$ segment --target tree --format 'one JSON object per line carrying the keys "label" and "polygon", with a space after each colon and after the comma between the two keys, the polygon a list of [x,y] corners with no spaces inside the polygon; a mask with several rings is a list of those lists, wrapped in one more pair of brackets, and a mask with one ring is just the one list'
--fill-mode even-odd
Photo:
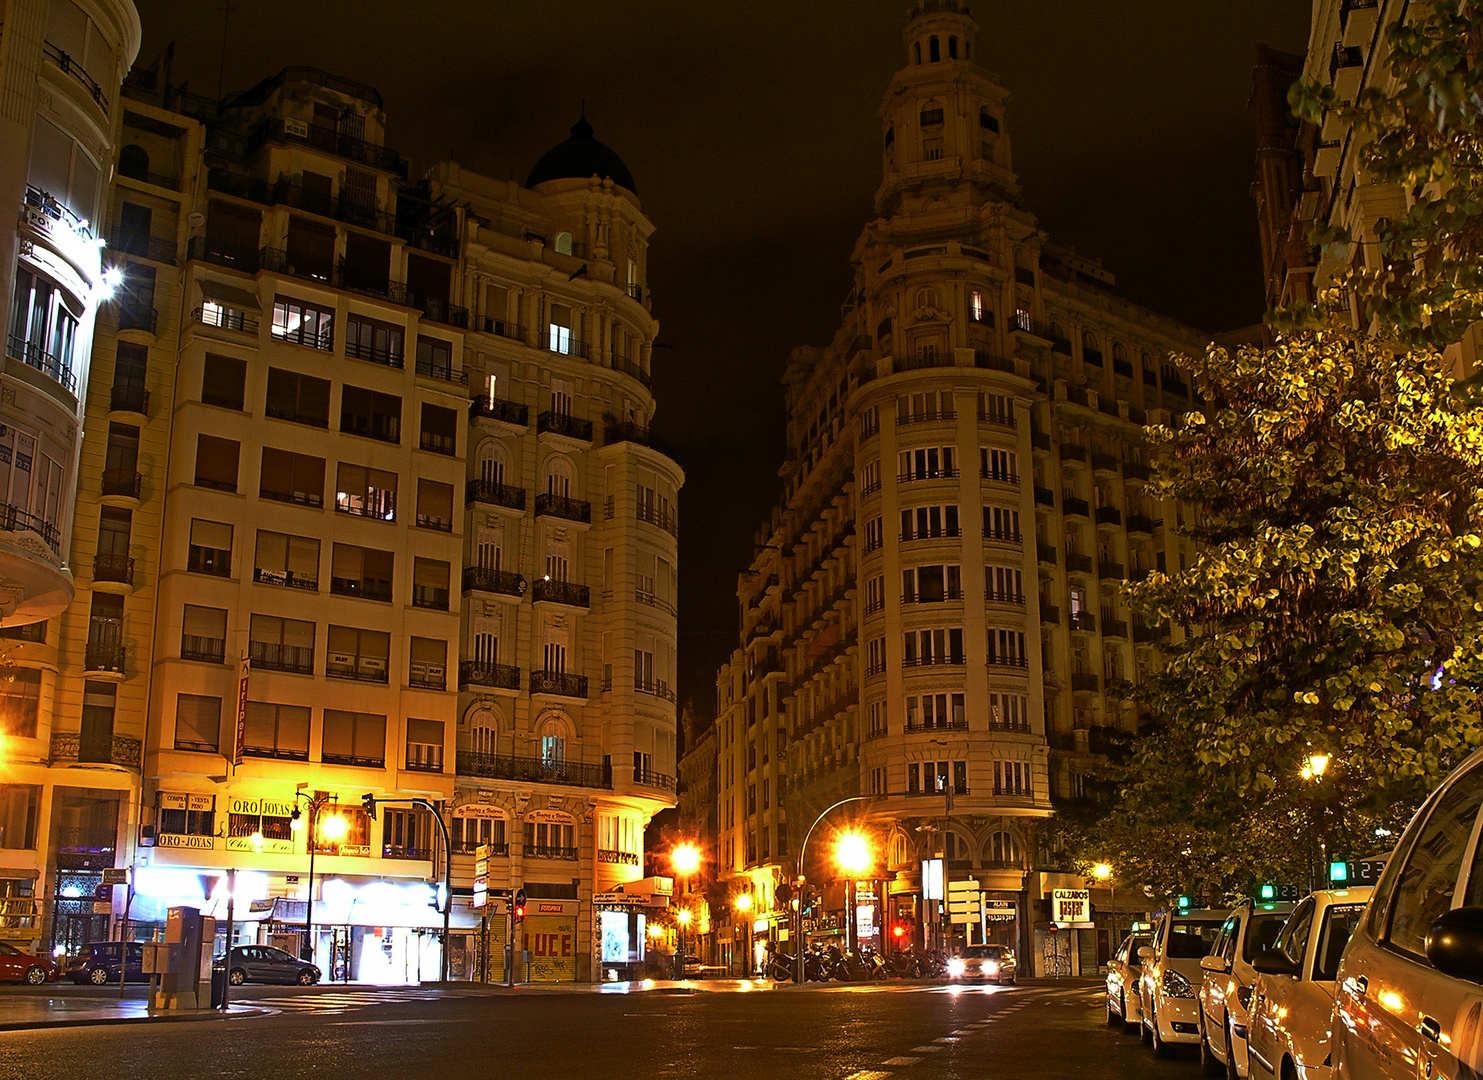
{"label": "tree", "polygon": [[[1289,95],[1298,115],[1317,122],[1324,108],[1338,110],[1363,147],[1360,159],[1373,180],[1402,186],[1408,210],[1377,225],[1376,260],[1353,260],[1310,309],[1275,313],[1276,344],[1271,348],[1212,349],[1188,365],[1204,400],[1198,410],[1147,434],[1159,447],[1150,494],[1180,503],[1185,521],[1174,528],[1196,544],[1192,563],[1128,587],[1129,603],[1145,623],[1172,625],[1164,667],[1135,692],[1148,728],[1119,771],[1119,809],[1094,832],[1073,819],[1063,826],[1074,852],[1120,860],[1122,877],[1143,879],[1158,896],[1194,889],[1220,897],[1272,877],[1304,885],[1316,852],[1362,855],[1399,828],[1421,797],[1483,739],[1483,413],[1458,392],[1441,351],[1483,315],[1483,67],[1478,66],[1479,26],[1469,5],[1443,0],[1424,18],[1388,28],[1390,88],[1366,90],[1352,106],[1339,102],[1330,88],[1302,82]],[[1339,255],[1361,239],[1323,225],[1313,238]],[[1321,750],[1333,765],[1316,781],[1299,778],[1303,760]]]}

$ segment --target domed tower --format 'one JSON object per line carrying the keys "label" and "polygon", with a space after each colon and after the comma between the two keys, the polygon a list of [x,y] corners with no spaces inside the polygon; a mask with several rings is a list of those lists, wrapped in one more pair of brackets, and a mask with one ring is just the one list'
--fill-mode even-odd
{"label": "domed tower", "polygon": [[883,183],[877,194],[877,212],[888,215],[900,212],[902,199],[923,201],[942,197],[945,190],[959,190],[966,196],[1014,199],[1020,190],[1011,166],[1009,142],[1005,130],[1006,90],[977,63],[979,27],[966,6],[958,0],[919,0],[910,7],[903,35],[907,63],[894,78],[884,98],[880,114],[883,137]]}
{"label": "domed tower", "polygon": [[532,188],[554,180],[571,179],[586,180],[593,176],[608,180],[636,195],[636,187],[630,172],[618,154],[595,138],[593,126],[587,120],[584,113],[570,129],[570,138],[554,147],[540,158],[530,172],[525,187]]}

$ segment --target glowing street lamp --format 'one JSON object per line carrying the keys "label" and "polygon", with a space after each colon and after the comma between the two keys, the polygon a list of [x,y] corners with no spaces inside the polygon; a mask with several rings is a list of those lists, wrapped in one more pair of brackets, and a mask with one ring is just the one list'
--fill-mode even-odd
{"label": "glowing street lamp", "polygon": [[1115,951],[1118,946],[1118,940],[1117,911],[1115,901],[1115,884],[1113,868],[1109,863],[1100,862],[1093,865],[1091,869],[1091,876],[1099,882],[1109,884],[1110,892],[1110,903],[1112,919],[1111,940],[1111,948]]}
{"label": "glowing street lamp", "polygon": [[[686,891],[686,881],[698,871],[701,860],[701,853],[698,847],[690,843],[683,843],[674,847],[670,854],[671,864],[676,876],[681,881],[680,894],[683,898]],[[682,908],[677,914],[677,920],[679,927],[674,966],[674,978],[678,980],[684,977],[684,931],[690,920],[690,910]]]}
{"label": "glowing street lamp", "polygon": [[[1331,762],[1330,756],[1320,751],[1313,751],[1308,754],[1300,768],[1300,775],[1305,782],[1310,781],[1317,782],[1321,781]],[[1310,828],[1310,890],[1316,889],[1319,876],[1317,868],[1319,842],[1316,828]]]}
{"label": "glowing street lamp", "polygon": [[734,902],[735,909],[739,912],[745,913],[750,911],[753,905],[752,896],[748,893],[742,893],[735,897]]}
{"label": "glowing street lamp", "polygon": [[688,909],[681,909],[677,914],[677,921],[683,927],[688,926],[692,920],[692,912]]}
{"label": "glowing street lamp", "polygon": [[332,814],[324,818],[319,824],[319,833],[322,840],[332,843],[338,843],[345,838],[348,832],[348,823],[342,815]]}
{"label": "glowing street lamp", "polygon": [[835,856],[837,865],[848,875],[858,875],[868,870],[872,863],[872,854],[868,837],[858,832],[848,832],[841,835],[836,844]]}

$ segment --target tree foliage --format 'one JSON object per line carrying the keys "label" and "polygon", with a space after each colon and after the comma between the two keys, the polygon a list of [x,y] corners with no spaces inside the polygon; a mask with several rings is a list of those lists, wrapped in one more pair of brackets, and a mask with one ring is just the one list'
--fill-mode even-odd
{"label": "tree foliage", "polygon": [[[1184,521],[1165,523],[1195,542],[1193,561],[1128,587],[1128,602],[1145,624],[1170,626],[1163,667],[1136,690],[1146,729],[1118,770],[1120,804],[1109,820],[1061,825],[1073,853],[1117,861],[1121,879],[1145,882],[1157,897],[1194,889],[1215,898],[1244,891],[1261,879],[1305,884],[1316,851],[1347,858],[1368,853],[1399,828],[1424,793],[1483,739],[1483,412],[1459,393],[1440,351],[1483,316],[1483,81],[1477,17],[1469,4],[1442,0],[1422,19],[1388,28],[1390,83],[1344,105],[1330,88],[1301,82],[1289,96],[1298,116],[1316,122],[1331,108],[1350,126],[1369,180],[1400,187],[1406,210],[1375,225],[1376,259],[1350,261],[1310,309],[1273,313],[1279,336],[1272,348],[1211,349],[1185,362],[1205,400],[1198,410],[1147,434],[1157,447],[1151,495],[1181,504]],[[1314,238],[1342,260],[1365,238],[1321,225]],[[1318,780],[1301,779],[1302,762],[1315,751],[1331,755],[1332,767]]]}

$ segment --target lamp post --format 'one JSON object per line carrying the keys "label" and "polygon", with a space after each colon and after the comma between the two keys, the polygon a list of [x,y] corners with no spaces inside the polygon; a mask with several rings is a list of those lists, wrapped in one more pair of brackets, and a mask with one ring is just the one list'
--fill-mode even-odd
{"label": "lamp post", "polygon": [[[701,851],[692,843],[681,843],[672,849],[670,855],[672,867],[679,883],[682,902],[687,890],[689,878],[698,870],[701,859]],[[690,911],[686,905],[677,912],[677,945],[674,964],[674,978],[681,981],[684,976],[684,960],[685,928],[690,920]]]}
{"label": "lamp post", "polygon": [[[873,800],[876,796],[867,795],[847,797],[837,801],[820,812],[806,832],[799,853],[797,866],[799,883],[806,885],[806,855],[809,840],[814,830],[824,817],[838,807],[851,803]],[[798,901],[797,939],[795,945],[795,983],[800,986],[804,983],[803,920],[804,899],[800,894]]]}
{"label": "lamp post", "polygon": [[870,867],[872,858],[869,840],[863,833],[852,831],[841,835],[836,843],[835,858],[837,865],[846,873],[846,921],[845,932],[846,953],[851,956],[857,951],[858,941],[857,936],[855,886],[856,878]]}
{"label": "lamp post", "polygon": [[1109,939],[1109,955],[1115,955],[1118,946],[1117,935],[1117,912],[1115,900],[1115,878],[1112,865],[1105,863],[1097,863],[1092,868],[1091,873],[1093,878],[1109,886],[1111,894],[1110,901],[1112,923]]}
{"label": "lamp post", "polygon": [[[337,796],[327,793],[310,794],[300,790],[295,792],[296,799],[304,799],[309,809],[307,842],[309,857],[309,877],[306,904],[305,931],[305,943],[301,953],[301,959],[305,958],[303,954],[307,949],[307,958],[310,963],[314,963],[313,930],[313,915],[315,860],[316,848],[322,836],[332,842],[338,843],[348,833],[348,826],[343,817],[337,814],[331,815],[321,823],[321,816],[324,806],[337,804]],[[300,831],[304,827],[299,808],[295,806],[291,818],[290,826],[292,831]]]}
{"label": "lamp post", "polygon": [[[1320,785],[1331,762],[1330,756],[1320,751],[1311,751],[1304,760],[1299,771],[1302,779]],[[1310,885],[1310,893],[1316,890],[1319,878],[1318,871],[1318,834],[1317,822],[1313,820],[1314,814],[1313,800],[1310,800],[1310,863],[1309,867]]]}
{"label": "lamp post", "polygon": [[746,930],[746,947],[743,953],[743,965],[742,978],[749,978],[754,966],[754,961],[752,944],[751,913],[753,902],[751,893],[741,893],[734,898],[733,905],[735,910],[740,916]]}

